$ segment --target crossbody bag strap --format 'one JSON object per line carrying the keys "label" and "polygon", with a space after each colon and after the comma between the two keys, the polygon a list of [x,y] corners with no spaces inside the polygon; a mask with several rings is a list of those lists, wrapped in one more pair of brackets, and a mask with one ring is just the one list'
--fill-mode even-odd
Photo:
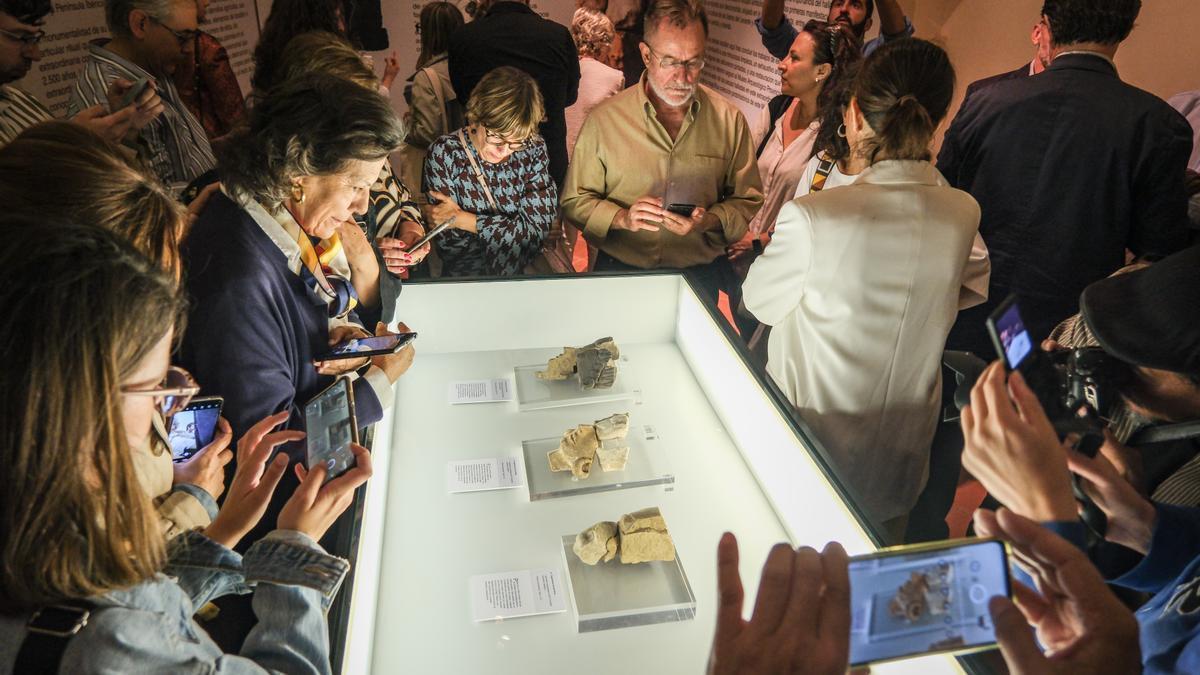
{"label": "crossbody bag strap", "polygon": [[474,157],[471,146],[462,129],[458,129],[457,135],[463,146],[464,151],[469,161],[476,178],[492,210],[498,213],[500,210],[495,200],[485,177],[480,166]]}
{"label": "crossbody bag strap", "polygon": [[27,634],[20,648],[13,666],[13,672],[34,675],[57,675],[66,649],[72,637],[82,629],[96,610],[96,605],[83,601],[73,601],[47,606],[36,611],[27,622]]}
{"label": "crossbody bag strap", "polygon": [[810,193],[821,191],[836,164],[834,160],[829,159],[823,151],[819,156],[818,165],[810,189]]}

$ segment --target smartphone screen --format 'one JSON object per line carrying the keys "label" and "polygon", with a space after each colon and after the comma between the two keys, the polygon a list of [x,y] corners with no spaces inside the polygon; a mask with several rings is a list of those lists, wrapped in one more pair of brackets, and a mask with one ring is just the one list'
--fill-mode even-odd
{"label": "smartphone screen", "polygon": [[181,462],[190,458],[200,449],[211,443],[214,437],[223,401],[220,397],[207,397],[193,400],[184,410],[172,416],[168,433],[168,441],[171,447],[173,461]]}
{"label": "smartphone screen", "polygon": [[988,319],[988,327],[1009,370],[1015,370],[1033,350],[1033,341],[1023,322],[1018,305],[1013,298],[1003,303],[997,311]]}
{"label": "smartphone screen", "polygon": [[1009,573],[1004,543],[993,540],[964,540],[946,545],[904,547],[894,550],[851,559],[849,566],[852,620],[850,640],[851,664],[859,665],[942,651],[958,651],[991,646],[996,642],[994,628],[987,606],[991,597],[1010,594]]}
{"label": "smartphone screen", "polygon": [[323,463],[327,467],[326,481],[340,475],[353,466],[355,462],[350,445],[358,440],[353,409],[353,401],[349,378],[339,377],[333,384],[307,403],[305,409],[308,469]]}
{"label": "smartphone screen", "polygon": [[333,346],[328,353],[321,356],[321,360],[344,358],[355,358],[372,355],[393,353],[416,338],[416,333],[404,333],[400,334],[349,339]]}

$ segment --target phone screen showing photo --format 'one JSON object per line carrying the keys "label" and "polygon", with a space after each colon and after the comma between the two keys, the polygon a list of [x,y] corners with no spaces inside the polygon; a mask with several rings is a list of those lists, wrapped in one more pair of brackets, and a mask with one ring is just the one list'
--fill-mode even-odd
{"label": "phone screen showing photo", "polygon": [[1006,550],[1001,542],[983,541],[946,548],[910,553],[899,551],[877,557],[852,558],[849,566],[852,620],[850,640],[851,663],[858,665],[941,651],[957,651],[996,644],[995,633],[987,605],[993,596],[1010,594]]}
{"label": "phone screen showing photo", "polygon": [[402,337],[401,335],[384,335],[372,337],[349,339],[335,346],[330,353],[336,355],[345,355],[363,352],[372,352],[382,350],[390,350],[396,347]]}
{"label": "phone screen showing photo", "polygon": [[307,403],[305,410],[308,466],[310,470],[319,464],[324,464],[327,470],[326,481],[340,475],[354,465],[354,457],[351,445],[355,440],[355,424],[351,399],[349,378],[342,377],[322,393]]}
{"label": "phone screen showing photo", "polygon": [[211,443],[214,437],[221,409],[221,400],[212,401],[195,401],[184,410],[171,417],[168,439],[171,448],[173,461],[179,462],[187,460],[199,450]]}
{"label": "phone screen showing photo", "polygon": [[1003,355],[1007,365],[1010,370],[1016,369],[1033,350],[1032,339],[1022,320],[1018,306],[1015,302],[1008,305],[995,322],[995,330],[1003,349]]}

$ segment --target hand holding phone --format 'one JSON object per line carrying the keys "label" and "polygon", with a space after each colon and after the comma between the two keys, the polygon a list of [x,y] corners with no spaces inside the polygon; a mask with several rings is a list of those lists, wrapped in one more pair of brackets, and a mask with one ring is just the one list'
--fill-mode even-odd
{"label": "hand holding phone", "polygon": [[123,109],[135,103],[142,95],[151,84],[149,77],[139,77],[131,86],[121,99],[118,109]]}
{"label": "hand holding phone", "polygon": [[344,473],[354,465],[354,454],[351,446],[358,443],[358,433],[354,410],[353,390],[348,377],[339,377],[330,386],[308,402],[304,407],[307,446],[307,464],[310,471],[317,465],[324,466],[326,471],[324,480],[328,481]]}
{"label": "hand holding phone", "polygon": [[224,398],[217,396],[195,398],[181,411],[171,417],[168,432],[168,442],[171,447],[173,461],[179,463],[187,460],[213,441],[217,429]]}
{"label": "hand holding phone", "polygon": [[330,351],[317,357],[321,361],[328,361],[344,359],[356,359],[379,355],[394,354],[410,344],[416,339],[418,333],[412,332],[397,334],[388,334],[376,336],[351,338],[343,341],[331,347]]}

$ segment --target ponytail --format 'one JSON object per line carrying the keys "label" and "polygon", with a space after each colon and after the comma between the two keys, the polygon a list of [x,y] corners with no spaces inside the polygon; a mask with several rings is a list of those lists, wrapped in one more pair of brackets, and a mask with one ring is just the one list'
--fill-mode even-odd
{"label": "ponytail", "polygon": [[954,71],[944,50],[924,40],[910,38],[889,43],[878,50],[867,59],[854,84],[854,95],[865,118],[875,132],[874,136],[865,140],[863,150],[870,165],[885,159],[930,161],[930,144],[937,126],[947,113],[954,88]]}

